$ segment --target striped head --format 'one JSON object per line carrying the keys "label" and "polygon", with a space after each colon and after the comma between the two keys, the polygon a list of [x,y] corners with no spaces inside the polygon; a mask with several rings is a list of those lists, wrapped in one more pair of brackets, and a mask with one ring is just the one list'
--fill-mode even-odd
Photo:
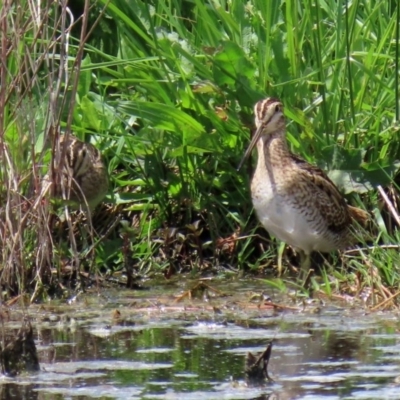
{"label": "striped head", "polygon": [[108,173],[100,152],[96,147],[89,143],[84,142],[70,134],[60,136],[59,142],[60,144],[60,155],[64,151],[65,158],[63,159],[62,176],[61,184],[56,189],[56,196],[62,196],[63,199],[82,204],[87,202],[90,208],[94,208],[104,197],[108,190]]}
{"label": "striped head", "polygon": [[256,136],[260,137],[261,136],[280,129],[285,125],[284,117],[283,112],[283,105],[278,99],[274,98],[267,98],[256,103],[254,107],[255,120],[255,124],[257,129]]}
{"label": "striped head", "polygon": [[253,149],[261,137],[265,137],[274,132],[281,131],[285,128],[285,122],[282,103],[277,98],[267,98],[260,101],[255,104],[254,108],[256,131],[239,165],[238,170],[239,170],[250,155]]}
{"label": "striped head", "polygon": [[90,168],[92,168],[93,164],[95,163],[97,158],[101,159],[100,153],[94,146],[89,143],[83,142],[71,135],[68,135],[68,140],[66,135],[60,136],[60,143],[64,146],[66,146],[65,153],[66,157],[65,161],[66,163],[65,167],[71,172],[73,178],[78,181],[81,177],[85,175]]}

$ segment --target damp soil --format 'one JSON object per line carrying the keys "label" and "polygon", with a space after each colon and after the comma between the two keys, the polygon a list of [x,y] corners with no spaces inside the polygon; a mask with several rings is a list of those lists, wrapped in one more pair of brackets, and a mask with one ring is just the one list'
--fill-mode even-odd
{"label": "damp soil", "polygon": [[[26,372],[14,377],[1,376],[0,399],[250,399],[400,399],[400,320],[397,312],[370,312],[360,303],[320,300],[302,301],[269,288],[260,280],[221,281],[215,280],[198,282],[182,279],[165,283],[145,282],[146,290],[90,290],[71,299],[23,308],[15,305],[3,313],[3,334],[11,338],[21,326],[21,321],[29,318],[32,325],[40,366],[39,372]],[[267,379],[249,380],[246,367],[250,352],[255,359],[269,346]]]}

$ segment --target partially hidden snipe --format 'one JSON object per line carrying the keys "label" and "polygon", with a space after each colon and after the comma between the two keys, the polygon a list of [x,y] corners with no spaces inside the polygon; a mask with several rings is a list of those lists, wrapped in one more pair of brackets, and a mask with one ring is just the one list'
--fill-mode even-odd
{"label": "partially hidden snipe", "polygon": [[295,155],[290,151],[286,141],[285,133],[286,129],[282,103],[274,98],[268,98],[257,102],[254,108],[256,131],[252,140],[240,164],[239,169],[251,153],[253,148],[257,144],[258,156],[257,166],[251,184],[251,194],[255,210],[260,221],[266,230],[274,236],[302,252],[302,268],[307,271],[310,266],[310,255],[313,251],[326,252],[347,248],[354,240],[354,222],[364,225],[369,216],[364,210],[348,205],[334,184],[323,171]]}
{"label": "partially hidden snipe", "polygon": [[[108,172],[100,152],[96,147],[89,143],[84,142],[70,134],[60,136],[59,141],[59,146],[56,146],[55,150],[59,156],[64,156],[64,158],[56,157],[59,161],[59,165],[63,168],[58,173],[61,173],[61,182],[51,180],[47,174],[44,180],[50,183],[55,183],[55,188],[53,192],[56,197],[66,200],[69,204],[81,206],[84,208],[86,204],[92,210],[100,203],[107,193],[109,186]],[[55,172],[57,173],[57,166]]]}

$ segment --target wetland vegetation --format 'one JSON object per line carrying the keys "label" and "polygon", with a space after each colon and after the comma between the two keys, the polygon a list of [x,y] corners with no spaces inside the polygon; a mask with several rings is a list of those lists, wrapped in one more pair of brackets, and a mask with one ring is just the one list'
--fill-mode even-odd
{"label": "wetland vegetation", "polygon": [[[1,313],[3,346],[14,339],[23,319],[31,321],[41,371],[2,378],[0,399],[123,398],[249,399],[286,398],[399,398],[398,336],[399,252],[399,89],[400,9],[397,1],[343,0],[278,1],[254,0],[90,0],[47,2],[8,0],[0,8],[0,179]],[[253,162],[236,171],[253,130],[253,104],[269,95],[282,99],[288,122],[288,140],[293,152],[324,169],[352,204],[370,212],[371,221],[352,250],[323,256],[315,254],[314,265],[320,267],[310,281],[308,294],[297,282],[298,257],[291,248],[280,243],[261,228],[252,209],[249,184]],[[103,155],[111,184],[104,200],[93,211],[55,199],[56,190],[43,191],[43,181],[62,182],[62,162],[55,151],[61,132],[72,132],[79,140],[93,144]],[[267,374],[274,380],[249,386],[249,363],[272,342]]]}
{"label": "wetland vegetation", "polygon": [[[259,225],[252,210],[249,189],[251,162],[238,173],[236,169],[251,136],[254,103],[265,96],[279,96],[285,105],[288,121],[288,138],[293,151],[324,169],[347,197],[348,202],[371,212],[372,221],[356,249],[315,260],[321,267],[311,288],[329,295],[366,296],[370,305],[396,306],[399,277],[398,188],[399,148],[399,9],[396,1],[310,1],[304,5],[297,1],[185,1],[98,0],[42,5],[40,11],[31,0],[5,2],[1,11],[2,68],[0,98],[1,181],[0,238],[2,251],[1,274],[3,293],[10,297],[28,292],[32,301],[62,294],[69,288],[88,287],[112,279],[136,288],[138,278],[179,274],[234,276],[249,272],[254,276],[283,276],[269,283],[281,289],[296,278],[297,255],[270,237]],[[78,214],[42,194],[42,177],[51,170],[55,177],[59,168],[53,151],[59,128],[95,145],[104,155],[111,181],[106,199],[89,215]]]}

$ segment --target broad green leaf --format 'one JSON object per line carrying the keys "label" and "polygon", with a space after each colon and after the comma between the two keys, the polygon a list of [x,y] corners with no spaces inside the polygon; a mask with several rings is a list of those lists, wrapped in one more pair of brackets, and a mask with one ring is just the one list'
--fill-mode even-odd
{"label": "broad green leaf", "polygon": [[346,194],[354,192],[359,193],[365,193],[375,189],[379,185],[384,186],[388,185],[392,181],[393,177],[399,170],[400,166],[400,161],[386,168],[377,169],[373,171],[369,171],[361,168],[353,170],[332,170],[328,172],[328,175],[339,188],[342,191]]}
{"label": "broad green leaf", "polygon": [[91,75],[92,73],[90,69],[86,69],[83,67],[88,67],[91,65],[91,61],[90,56],[88,53],[85,58],[82,60],[82,64],[81,64],[83,68],[80,72],[78,84],[78,88],[77,92],[78,92],[80,98],[82,98],[88,94],[90,89],[91,83]]}
{"label": "broad green leaf", "polygon": [[125,113],[134,115],[147,121],[153,128],[163,129],[179,133],[182,132],[183,137],[186,132],[194,134],[202,133],[204,129],[195,119],[177,108],[164,104],[145,102],[134,102],[126,101],[119,104],[118,109]]}
{"label": "broad green leaf", "polygon": [[80,105],[82,116],[82,121],[85,127],[92,129],[96,131],[101,131],[101,119],[99,114],[94,103],[85,95],[81,100]]}
{"label": "broad green leaf", "polygon": [[222,45],[221,50],[217,52],[213,59],[213,69],[215,82],[220,86],[225,84],[230,85],[234,85],[239,78],[243,76],[249,79],[253,78],[255,73],[255,69],[247,59],[246,55],[241,47],[232,42],[224,42]]}

